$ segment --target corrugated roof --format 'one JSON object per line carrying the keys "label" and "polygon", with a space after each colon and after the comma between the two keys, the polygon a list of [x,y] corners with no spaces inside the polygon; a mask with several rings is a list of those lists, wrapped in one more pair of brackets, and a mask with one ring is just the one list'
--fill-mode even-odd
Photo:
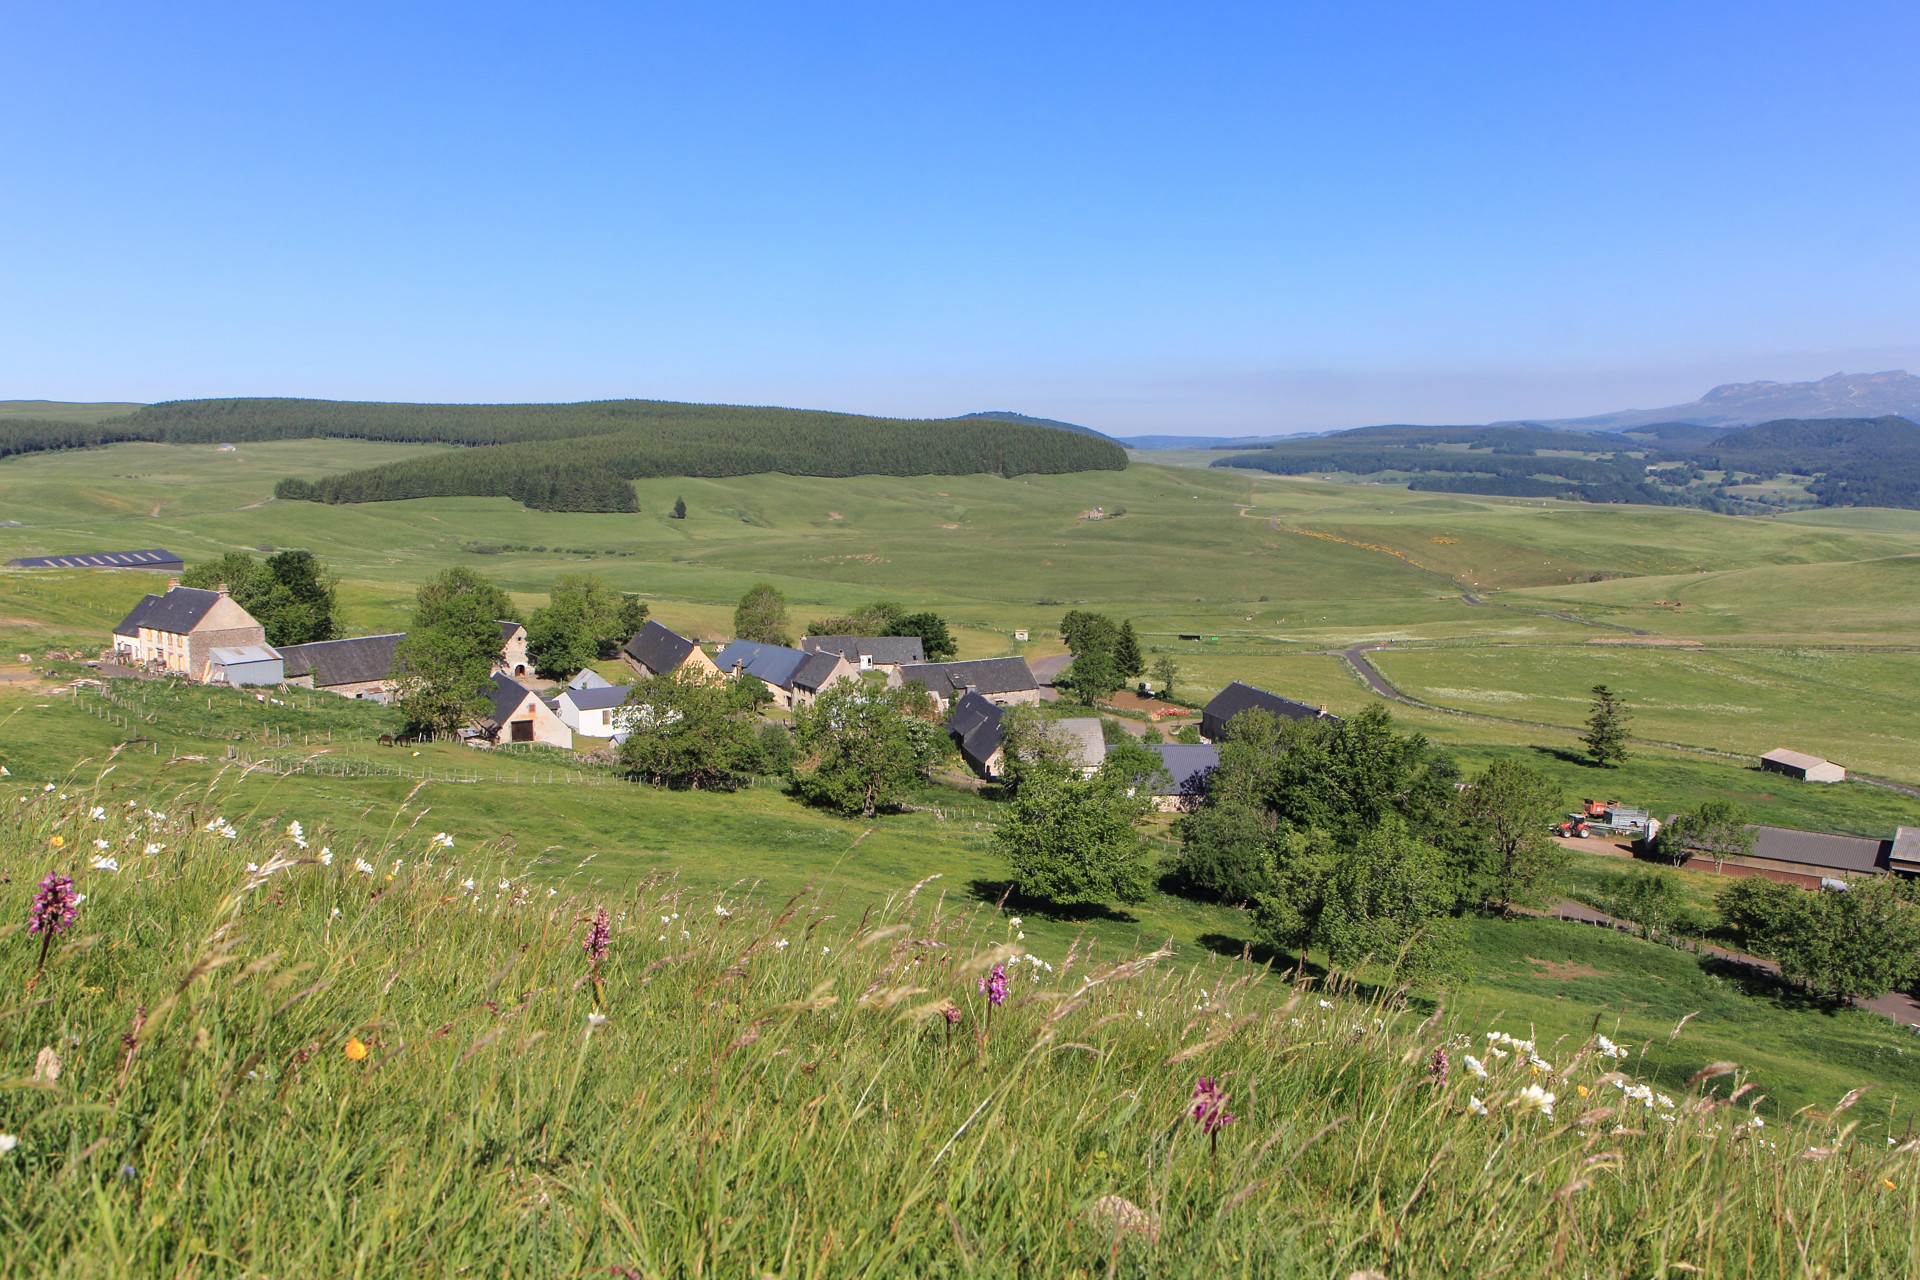
{"label": "corrugated roof", "polygon": [[695,642],[679,635],[655,621],[650,620],[624,646],[625,652],[650,671],[661,674],[675,670],[695,648]]}
{"label": "corrugated roof", "polygon": [[1826,759],[1786,748],[1777,748],[1759,757],[1763,760],[1776,762],[1804,770],[1831,763]]}
{"label": "corrugated roof", "polygon": [[177,634],[188,634],[222,598],[220,592],[174,586],[162,595],[148,594],[114,630],[115,634],[134,636],[141,627]]}
{"label": "corrugated roof", "polygon": [[347,638],[281,647],[280,651],[285,663],[288,680],[310,675],[318,688],[386,680],[394,677],[396,647],[405,637],[405,633],[389,633],[380,635]]}
{"label": "corrugated roof", "polygon": [[148,550],[84,553],[38,557],[21,557],[8,562],[8,567],[33,568],[132,568],[154,570],[176,570],[184,567],[180,557],[166,550],[157,548]]}
{"label": "corrugated roof", "polygon": [[216,647],[209,650],[209,657],[214,663],[224,666],[261,662],[280,661],[281,655],[269,647],[248,645],[236,647]]}
{"label": "corrugated roof", "polygon": [[1004,694],[1038,689],[1038,685],[1024,658],[1018,656],[950,663],[909,665],[899,669],[902,683],[918,680],[934,695],[947,699],[957,698],[970,685],[983,695]]}
{"label": "corrugated roof", "polygon": [[1766,826],[1754,826],[1755,841],[1751,856],[1776,861],[1855,872],[1871,872],[1886,868],[1892,842],[1888,841],[1804,831]]}
{"label": "corrugated roof", "polygon": [[925,663],[924,642],[917,636],[894,637],[812,636],[801,638],[800,647],[805,652],[837,652],[857,666],[862,655],[868,657],[872,663],[882,665],[903,665]]}

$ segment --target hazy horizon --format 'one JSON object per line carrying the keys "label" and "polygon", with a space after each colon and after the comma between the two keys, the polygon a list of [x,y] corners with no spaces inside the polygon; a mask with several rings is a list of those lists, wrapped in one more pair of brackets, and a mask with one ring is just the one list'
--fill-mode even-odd
{"label": "hazy horizon", "polygon": [[1379,424],[1568,417],[1689,402],[1717,384],[1920,367],[1920,243],[1904,53],[1920,30],[1911,6],[1618,6],[1599,14],[1500,4],[1457,13],[1392,3],[1360,11],[1261,5],[803,13],[773,5],[704,13],[648,6],[534,12],[507,5],[169,10],[9,6],[8,191],[0,197],[0,397],[101,401],[241,395],[496,402],[631,397],[801,406],[919,417],[1005,408],[1129,434],[1255,435]]}

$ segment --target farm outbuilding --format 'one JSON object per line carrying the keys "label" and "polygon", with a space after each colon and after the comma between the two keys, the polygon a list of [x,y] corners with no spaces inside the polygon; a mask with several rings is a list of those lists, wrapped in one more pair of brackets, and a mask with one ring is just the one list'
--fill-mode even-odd
{"label": "farm outbuilding", "polygon": [[119,568],[180,573],[185,569],[180,557],[164,549],[100,552],[17,558],[6,563],[8,568]]}
{"label": "farm outbuilding", "polygon": [[284,682],[284,665],[281,655],[270,647],[262,645],[246,645],[235,647],[214,647],[209,652],[209,668],[206,683],[225,683],[232,686],[278,685]]}
{"label": "farm outbuilding", "polygon": [[1761,768],[1766,771],[1778,773],[1805,781],[1825,783],[1839,782],[1846,780],[1846,772],[1844,768],[1828,760],[1785,748],[1778,748],[1760,757]]}
{"label": "farm outbuilding", "polygon": [[1202,713],[1201,734],[1208,743],[1218,743],[1224,738],[1227,726],[1235,716],[1249,710],[1261,710],[1281,718],[1297,721],[1324,717],[1337,722],[1339,717],[1330,717],[1325,708],[1299,702],[1235,681],[1208,703]]}

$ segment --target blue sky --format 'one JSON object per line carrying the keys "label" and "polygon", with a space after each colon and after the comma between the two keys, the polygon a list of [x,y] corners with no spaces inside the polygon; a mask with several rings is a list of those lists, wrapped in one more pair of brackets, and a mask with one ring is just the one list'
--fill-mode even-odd
{"label": "blue sky", "polygon": [[0,2],[0,398],[135,399],[248,394],[475,401],[645,397],[801,405],[922,416],[1011,407],[1120,432],[1235,433],[1582,413],[1687,401],[1717,382],[1920,366],[1920,125],[1910,68],[1920,17],[1912,3],[1480,5],[207,5],[23,4]]}

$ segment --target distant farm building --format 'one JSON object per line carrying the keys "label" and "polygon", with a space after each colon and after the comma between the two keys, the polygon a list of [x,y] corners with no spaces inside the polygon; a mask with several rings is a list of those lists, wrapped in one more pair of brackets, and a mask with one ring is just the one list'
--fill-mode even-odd
{"label": "distant farm building", "polygon": [[643,678],[668,674],[686,665],[691,670],[717,675],[718,670],[713,662],[694,641],[681,636],[655,621],[650,620],[623,647],[621,658]]}
{"label": "distant farm building", "polygon": [[180,557],[163,548],[132,551],[106,552],[19,558],[7,562],[7,567],[32,569],[115,568],[175,572],[183,571],[184,565]]}
{"label": "distant farm building", "polygon": [[974,692],[1001,706],[1040,702],[1039,685],[1024,657],[1004,657],[960,662],[902,666],[889,680],[889,684],[921,683],[933,697],[939,710],[947,710],[969,692]]}
{"label": "distant farm building", "polygon": [[798,650],[746,640],[733,640],[712,660],[723,676],[730,678],[756,678],[762,681],[772,694],[775,705],[790,710],[811,704],[824,689],[839,680],[857,678],[857,669],[840,654],[827,652],[808,654]]}
{"label": "distant farm building", "polygon": [[472,736],[503,744],[537,744],[571,749],[573,745],[573,732],[555,711],[533,691],[504,675],[494,675],[491,712],[476,722],[470,731]]}
{"label": "distant farm building", "polygon": [[890,675],[904,666],[924,664],[925,657],[922,638],[916,636],[898,637],[811,636],[800,639],[800,650],[809,653],[835,652],[840,654],[859,670],[876,670]]}
{"label": "distant farm building", "polygon": [[[1901,827],[1893,840],[1850,836],[1758,825],[1749,828],[1755,838],[1751,853],[1723,858],[1719,870],[1729,876],[1761,875],[1805,888],[1840,887],[1855,877],[1884,874],[1894,871],[1920,872],[1920,831]],[[1714,870],[1711,853],[1696,851],[1686,865],[1693,870]]]}
{"label": "distant farm building", "polygon": [[327,691],[344,697],[386,703],[394,691],[397,648],[406,633],[388,633],[281,647],[280,652],[285,664],[285,681],[290,685]]}
{"label": "distant farm building", "polygon": [[525,678],[530,670],[526,629],[519,623],[501,619],[503,648],[502,655],[495,667],[495,672],[518,678]]}
{"label": "distant farm building", "polygon": [[1153,790],[1156,807],[1163,812],[1174,812],[1188,807],[1204,795],[1211,771],[1219,765],[1219,752],[1216,746],[1171,743],[1149,744],[1149,749],[1160,756],[1165,773]]}
{"label": "distant farm building", "polygon": [[1002,708],[976,692],[970,692],[956,701],[946,727],[968,765],[981,777],[991,779],[999,777],[1002,771]]}
{"label": "distant farm building", "polygon": [[1828,760],[1785,748],[1778,748],[1760,757],[1761,768],[1765,771],[1778,773],[1805,781],[1826,783],[1839,782],[1846,780],[1846,772],[1844,768]]}
{"label": "distant farm building", "polygon": [[1223,740],[1227,726],[1235,716],[1249,710],[1262,710],[1284,719],[1298,721],[1324,717],[1337,723],[1338,717],[1329,716],[1324,706],[1316,707],[1279,696],[1236,681],[1209,702],[1202,712],[1201,735],[1209,742],[1217,743]]}
{"label": "distant farm building", "polygon": [[205,683],[211,676],[212,650],[267,645],[263,627],[224,590],[212,591],[175,586],[162,595],[148,594],[114,629],[115,656],[126,664],[164,670]]}
{"label": "distant farm building", "polygon": [[225,683],[231,686],[270,686],[282,684],[284,677],[282,656],[270,647],[262,645],[248,645],[236,647],[215,647],[209,651],[208,683]]}
{"label": "distant farm building", "polygon": [[570,686],[554,699],[554,707],[563,722],[578,735],[596,738],[612,738],[619,726],[616,722],[616,713],[625,703],[632,686],[613,686],[603,681],[597,686]]}

